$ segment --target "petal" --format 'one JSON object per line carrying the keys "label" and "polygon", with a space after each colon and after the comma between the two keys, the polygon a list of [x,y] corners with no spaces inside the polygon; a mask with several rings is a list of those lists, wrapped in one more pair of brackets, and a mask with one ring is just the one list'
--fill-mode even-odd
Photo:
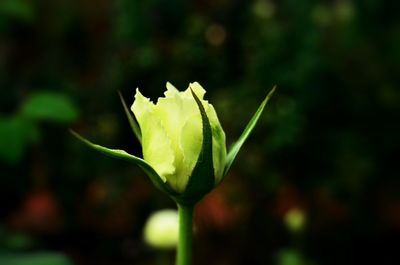
{"label": "petal", "polygon": [[[182,92],[170,90],[166,92],[166,98],[159,98],[157,103],[155,106],[155,112],[167,134],[171,141],[171,145],[175,153],[174,164],[176,171],[174,175],[168,176],[168,181],[172,187],[178,191],[183,191],[196,161],[200,150],[200,146],[198,152],[194,156],[196,157],[191,167],[186,164],[187,160],[184,159],[188,151],[183,149],[181,145],[182,129],[190,118],[194,115],[198,115],[197,122],[201,125],[201,118],[197,106],[194,101],[193,97],[189,98],[184,96]],[[201,126],[198,132],[201,136]]]}
{"label": "petal", "polygon": [[185,185],[183,186],[185,187],[198,160],[201,151],[203,138],[202,131],[202,124],[200,112],[191,116],[186,122],[182,128],[181,133],[180,142],[180,146],[182,150],[183,154],[183,164],[185,168],[184,173],[185,175],[181,176],[183,179]]}
{"label": "petal", "polygon": [[206,92],[202,86],[197,81],[189,85],[187,90],[180,92],[168,82],[167,85],[168,90],[165,94],[168,98],[159,98],[156,108],[162,109],[159,117],[168,134],[172,140],[175,152],[180,154],[174,158],[176,159],[174,164],[177,169],[176,175],[173,181],[176,187],[184,188],[195,166],[201,150],[202,137],[202,126],[201,115],[192,95],[190,89],[192,89],[196,95],[201,101],[205,109],[211,125],[213,137],[213,158],[214,172],[217,184],[222,178],[226,157],[226,153],[225,134],[221,126],[213,106],[203,99]]}
{"label": "petal", "polygon": [[179,93],[178,89],[169,82],[167,82],[166,85],[167,91],[163,94],[167,97],[173,97],[177,94]]}
{"label": "petal", "polygon": [[202,101],[202,102],[204,106],[204,102],[203,99],[206,92],[204,88],[197,82],[192,82],[194,83],[190,83],[188,88],[183,92],[186,97],[192,98],[192,95],[190,89],[192,89],[198,98]]}
{"label": "petal", "polygon": [[155,113],[155,106],[150,100],[142,95],[137,88],[136,93],[135,100],[131,108],[139,124],[142,135],[142,147],[144,160],[151,165],[165,182],[167,181],[166,176],[175,173],[175,168],[173,163],[174,159],[174,154],[169,137],[167,135],[159,119]]}

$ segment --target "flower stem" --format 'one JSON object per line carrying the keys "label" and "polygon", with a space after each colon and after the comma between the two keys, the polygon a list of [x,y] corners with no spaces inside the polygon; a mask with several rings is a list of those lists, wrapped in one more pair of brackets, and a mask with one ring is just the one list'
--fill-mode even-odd
{"label": "flower stem", "polygon": [[182,205],[178,204],[179,224],[179,239],[178,243],[177,252],[176,265],[191,265],[192,261],[192,225],[194,206],[190,206]]}

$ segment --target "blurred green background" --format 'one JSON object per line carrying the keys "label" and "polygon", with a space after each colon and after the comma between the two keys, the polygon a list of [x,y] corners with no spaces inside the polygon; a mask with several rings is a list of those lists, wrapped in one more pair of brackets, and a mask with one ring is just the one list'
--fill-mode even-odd
{"label": "blurred green background", "polygon": [[224,265],[249,264],[297,265],[352,264],[393,264],[398,258],[398,237],[400,230],[399,160],[400,156],[400,44],[399,1],[363,0],[318,1],[314,0],[169,0],[0,0],[0,264],[9,265],[84,265],[173,264],[174,252],[154,250],[143,242],[142,233],[146,218],[156,210],[175,207],[167,197],[155,190],[143,172],[133,165],[106,157],[89,149],[70,135],[67,130],[70,126],[90,139],[105,146],[121,148],[138,155],[142,153],[126,119],[117,94],[119,89],[130,106],[137,86],[147,96],[155,99],[163,94],[167,80],[182,90],[191,82],[198,81],[204,86],[226,132],[228,146],[236,139],[267,92],[277,83],[278,89],[252,135],[240,153],[224,183],[208,196],[196,210],[194,264]]}

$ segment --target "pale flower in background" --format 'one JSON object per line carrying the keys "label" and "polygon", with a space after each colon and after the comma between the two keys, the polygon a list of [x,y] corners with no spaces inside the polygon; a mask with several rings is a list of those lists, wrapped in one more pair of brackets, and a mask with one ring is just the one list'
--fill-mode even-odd
{"label": "pale flower in background", "polygon": [[168,249],[175,248],[177,244],[178,240],[179,225],[178,220],[178,212],[175,210],[170,209],[166,210],[162,210],[152,213],[146,222],[144,229],[144,239],[147,244],[155,248]]}

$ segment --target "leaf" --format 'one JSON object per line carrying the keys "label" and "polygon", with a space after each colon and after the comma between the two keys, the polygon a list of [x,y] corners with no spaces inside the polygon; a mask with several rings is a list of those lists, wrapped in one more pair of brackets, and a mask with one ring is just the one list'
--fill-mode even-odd
{"label": "leaf", "polygon": [[140,158],[130,154],[123,150],[114,149],[110,149],[93,143],[83,137],[77,133],[70,129],[70,133],[90,147],[102,153],[112,157],[128,161],[128,162],[132,162],[137,165],[148,175],[155,186],[161,190],[169,194],[175,194],[175,192],[170,189],[162,180],[155,170],[144,160]]}
{"label": "leaf", "polygon": [[9,231],[2,227],[0,227],[0,242],[1,248],[4,252],[4,250],[11,251],[22,251],[30,249],[35,246],[36,243],[36,239],[32,236],[26,233],[21,232]]}
{"label": "leaf", "polygon": [[118,91],[119,96],[124,109],[124,111],[127,117],[132,130],[135,135],[141,144],[142,141],[141,132],[140,128],[132,114],[128,108],[124,99],[120,91]]}
{"label": "leaf", "polygon": [[199,201],[204,195],[211,191],[214,186],[215,181],[213,164],[212,149],[212,135],[211,126],[203,105],[192,89],[191,91],[193,96],[197,104],[202,118],[203,136],[202,148],[197,161],[184,192],[180,195],[175,198],[179,204],[184,205],[193,205]]}
{"label": "leaf", "polygon": [[230,168],[234,160],[242,146],[249,136],[253,130],[259,119],[266,105],[276,89],[275,85],[263,101],[253,116],[241,135],[237,141],[232,145],[230,150],[228,154],[227,155],[225,167],[223,176],[225,176]]}
{"label": "leaf", "polygon": [[278,253],[277,257],[278,263],[280,265],[298,265],[309,264],[307,260],[304,259],[300,252],[297,251],[293,249],[286,249],[288,250],[284,250]]}
{"label": "leaf", "polygon": [[17,19],[22,22],[29,23],[33,22],[33,21],[35,17],[35,12],[34,7],[32,2],[24,0],[1,0],[0,3],[0,16],[4,16],[11,17]]}
{"label": "leaf", "polygon": [[72,265],[72,263],[64,254],[55,252],[41,252],[37,253],[24,253],[14,254],[0,253],[0,264],[15,265]]}
{"label": "leaf", "polygon": [[72,122],[77,119],[78,115],[78,111],[67,96],[53,92],[46,92],[38,92],[32,95],[25,103],[22,107],[21,113],[24,117],[35,120],[42,121],[49,121],[63,123],[68,123]]}
{"label": "leaf", "polygon": [[23,119],[17,116],[15,117],[0,117],[0,159],[10,164],[15,164],[21,160],[29,144],[38,140],[40,135],[38,128],[35,124],[28,120]]}

